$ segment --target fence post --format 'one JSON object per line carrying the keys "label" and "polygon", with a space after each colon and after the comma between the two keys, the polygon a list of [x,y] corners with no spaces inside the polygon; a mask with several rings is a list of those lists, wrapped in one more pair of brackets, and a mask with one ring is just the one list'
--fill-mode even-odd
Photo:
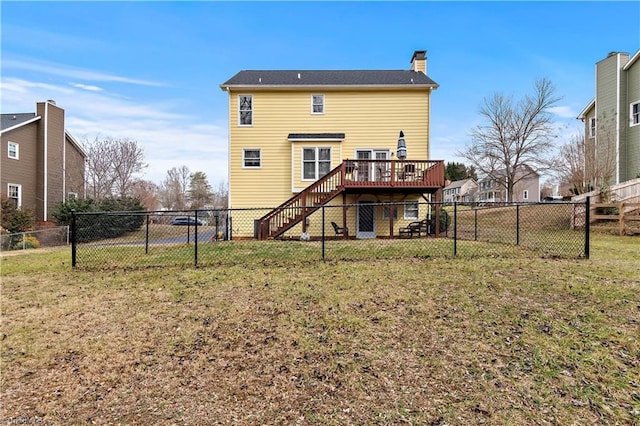
{"label": "fence post", "polygon": [[194,214],[195,218],[194,231],[194,266],[198,266],[198,210],[196,209]]}
{"label": "fence post", "polygon": [[516,245],[519,245],[520,239],[520,226],[519,228],[520,220],[520,213],[519,209],[520,205],[518,203],[516,206]]}
{"label": "fence post", "polygon": [[457,255],[457,201],[454,201],[454,230],[453,228],[454,234],[454,245],[453,254],[455,258]]}
{"label": "fence post", "polygon": [[77,261],[76,254],[77,245],[76,242],[76,235],[77,222],[76,218],[77,216],[76,212],[73,208],[71,211],[72,216],[71,225],[71,245],[72,263],[72,267],[75,268],[76,266],[76,259]]}
{"label": "fence post", "polygon": [[478,208],[476,205],[474,212],[474,241],[477,241],[478,239]]}
{"label": "fence post", "polygon": [[324,261],[325,257],[325,207],[323,204],[322,209],[322,225],[321,229],[322,239],[322,245],[321,243],[322,249],[322,258]]}
{"label": "fence post", "polygon": [[146,227],[145,246],[145,254],[148,254],[149,242],[149,214],[147,214],[146,217]]}
{"label": "fence post", "polygon": [[590,253],[590,200],[591,196],[587,196],[585,202],[585,237],[584,254],[586,259],[589,259]]}

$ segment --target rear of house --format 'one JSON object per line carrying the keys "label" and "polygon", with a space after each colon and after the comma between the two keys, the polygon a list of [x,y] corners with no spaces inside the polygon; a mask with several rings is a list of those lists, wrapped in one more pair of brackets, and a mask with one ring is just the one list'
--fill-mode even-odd
{"label": "rear of house", "polygon": [[[355,70],[327,71],[319,70],[241,71],[220,86],[229,93],[229,207],[233,209],[260,207],[276,207],[299,194],[340,167],[344,168],[341,177],[361,184],[347,189],[342,181],[335,186],[340,186],[340,195],[321,202],[331,204],[355,204],[339,219],[340,225],[350,228],[352,236],[363,238],[387,235],[393,231],[383,210],[373,211],[366,204],[381,202],[404,202],[399,218],[410,220],[420,217],[422,213],[416,211],[416,201],[425,199],[424,193],[435,193],[437,188],[416,187],[410,190],[389,187],[391,168],[395,173],[397,160],[429,160],[430,99],[432,91],[439,86],[426,75],[426,51],[416,51],[411,60],[411,70]],[[234,217],[232,233],[236,236],[254,237],[254,222],[260,217]],[[299,225],[299,232],[319,233],[319,222],[308,215]],[[407,153],[397,152],[400,131],[406,143]]]}

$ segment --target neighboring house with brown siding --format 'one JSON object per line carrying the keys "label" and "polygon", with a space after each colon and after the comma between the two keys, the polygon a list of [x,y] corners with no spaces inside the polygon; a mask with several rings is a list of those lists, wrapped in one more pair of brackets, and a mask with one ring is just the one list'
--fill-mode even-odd
{"label": "neighboring house with brown siding", "polygon": [[65,128],[65,111],[50,101],[36,103],[36,113],[1,114],[1,126],[0,130],[1,144],[0,176],[2,197],[13,199],[18,207],[32,211],[37,221],[51,221],[51,212],[58,203],[70,197],[84,198],[85,168],[86,154],[80,145]]}

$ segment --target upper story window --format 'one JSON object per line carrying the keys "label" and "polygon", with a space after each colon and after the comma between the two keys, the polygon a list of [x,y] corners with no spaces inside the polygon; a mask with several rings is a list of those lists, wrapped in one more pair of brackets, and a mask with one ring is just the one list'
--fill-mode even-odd
{"label": "upper story window", "polygon": [[589,137],[591,138],[595,138],[596,134],[596,118],[590,118],[589,121]]}
{"label": "upper story window", "polygon": [[15,159],[19,159],[19,144],[14,142],[8,142],[8,158]]}
{"label": "upper story window", "polygon": [[261,168],[261,149],[243,149],[243,168]]}
{"label": "upper story window", "polygon": [[303,173],[302,180],[316,180],[326,175],[331,169],[331,148],[316,147],[314,148],[303,148],[303,159],[302,157],[303,165]]}
{"label": "upper story window", "polygon": [[409,202],[404,204],[404,219],[409,220],[414,220],[418,219],[419,213],[419,206],[418,202]]}
{"label": "upper story window", "polygon": [[528,197],[529,193],[528,190],[524,190],[523,193],[523,199],[526,200],[530,197]]}
{"label": "upper story window", "polygon": [[324,95],[322,94],[313,94],[315,95],[311,95],[312,101],[312,114],[324,114]]}
{"label": "upper story window", "polygon": [[252,114],[253,112],[253,108],[252,95],[239,95],[238,98],[238,122],[239,126],[253,126],[253,118]]}
{"label": "upper story window", "polygon": [[17,184],[13,184],[9,183],[7,187],[8,198],[14,201],[17,208],[21,208],[21,185]]}
{"label": "upper story window", "polygon": [[632,126],[639,125],[640,123],[640,101],[633,103],[630,106],[630,125]]}

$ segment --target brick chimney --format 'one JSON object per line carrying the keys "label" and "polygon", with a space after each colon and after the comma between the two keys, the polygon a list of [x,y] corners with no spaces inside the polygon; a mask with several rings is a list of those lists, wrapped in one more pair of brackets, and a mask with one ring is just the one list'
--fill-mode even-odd
{"label": "brick chimney", "polygon": [[411,61],[411,71],[418,71],[424,73],[426,76],[427,68],[426,50],[416,50],[413,54]]}

